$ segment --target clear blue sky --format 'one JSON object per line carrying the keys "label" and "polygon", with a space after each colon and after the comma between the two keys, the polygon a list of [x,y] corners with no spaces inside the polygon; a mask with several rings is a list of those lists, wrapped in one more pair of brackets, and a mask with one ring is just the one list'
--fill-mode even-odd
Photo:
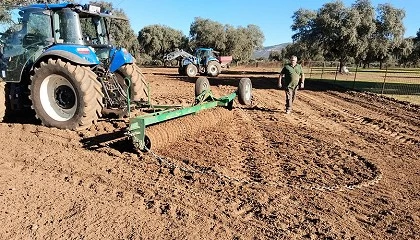
{"label": "clear blue sky", "polygon": [[[300,8],[312,10],[316,10],[322,7],[323,4],[333,1],[309,0],[298,0],[294,1],[274,0],[212,0],[208,1],[192,0],[107,0],[113,3],[114,8],[120,8],[128,15],[132,27],[136,34],[144,27],[149,25],[158,24],[165,25],[181,31],[187,36],[189,35],[189,28],[195,17],[199,17],[212,20],[224,24],[228,24],[238,28],[240,26],[245,27],[250,24],[259,26],[265,37],[264,46],[270,46],[291,41],[291,37],[293,33],[290,27],[292,23],[292,14]],[[420,0],[371,0],[372,5],[376,8],[380,4],[389,3],[393,6],[405,10],[406,16],[404,19],[405,31],[405,37],[415,36],[420,27]],[[345,5],[348,7],[356,1],[353,0],[344,0]],[[89,0],[76,0],[76,2],[87,3]]]}

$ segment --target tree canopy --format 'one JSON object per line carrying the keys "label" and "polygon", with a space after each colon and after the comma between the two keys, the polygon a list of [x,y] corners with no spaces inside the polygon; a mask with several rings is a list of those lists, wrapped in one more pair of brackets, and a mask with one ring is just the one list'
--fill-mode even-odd
{"label": "tree canopy", "polygon": [[212,48],[224,55],[232,55],[234,60],[238,62],[249,61],[252,55],[255,50],[261,48],[264,40],[264,35],[258,26],[251,24],[245,27],[235,27],[228,25],[224,25],[213,20],[196,17],[190,27],[189,37],[182,34],[182,32],[171,28],[167,26],[157,25],[150,25],[145,27],[139,31],[138,38],[143,51],[152,59],[162,59],[163,55],[177,48],[192,52],[199,47],[205,47]]}
{"label": "tree canopy", "polygon": [[220,23],[213,21],[209,19],[204,19],[197,16],[194,21],[190,27],[190,45],[192,48],[203,47],[211,47],[223,53],[226,51],[226,46],[227,32],[224,26]]}
{"label": "tree canopy", "polygon": [[230,25],[223,25],[220,23],[207,19],[196,17],[190,28],[190,46],[194,48],[199,47],[210,47],[215,49],[225,55],[232,55],[234,60],[240,62],[249,60],[255,50],[262,48],[262,44],[264,40],[264,35],[258,26],[251,24],[245,27],[240,26],[236,28]]}
{"label": "tree canopy", "polygon": [[[350,60],[369,62],[374,61],[384,62],[397,52],[399,57],[404,57],[410,54],[412,45],[409,40],[404,40],[404,29],[403,20],[405,16],[404,10],[396,8],[389,4],[379,4],[376,11],[369,0],[357,0],[352,6],[346,7],[342,1],[335,1],[324,4],[321,8],[315,11],[300,9],[293,14],[293,23],[291,27],[295,33],[292,37],[295,45],[303,49],[305,53],[301,53],[303,57],[309,59],[318,58],[320,53],[325,59],[332,60],[337,60],[344,63]],[[290,47],[290,49],[296,49],[296,47]]]}
{"label": "tree canopy", "polygon": [[163,25],[151,25],[145,27],[139,31],[137,40],[140,44],[143,53],[149,56],[153,59],[163,59],[163,56],[177,48],[182,49],[187,48],[188,40],[186,36],[180,31]]}

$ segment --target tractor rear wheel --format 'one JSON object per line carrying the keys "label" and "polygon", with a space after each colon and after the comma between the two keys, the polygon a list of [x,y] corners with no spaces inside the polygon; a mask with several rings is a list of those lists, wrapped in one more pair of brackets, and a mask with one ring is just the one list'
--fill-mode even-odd
{"label": "tractor rear wheel", "polygon": [[195,97],[199,96],[203,91],[211,89],[210,88],[210,84],[207,78],[205,77],[200,77],[196,80],[195,85]]}
{"label": "tractor rear wheel", "polygon": [[186,68],[186,73],[188,77],[195,77],[197,74],[198,70],[196,66],[193,64],[191,63],[187,65]]}
{"label": "tractor rear wheel", "polygon": [[2,81],[0,83],[0,122],[2,122],[4,118],[6,110],[6,108],[5,85],[6,83]]}
{"label": "tractor rear wheel", "polygon": [[248,78],[242,78],[239,83],[238,90],[238,99],[240,104],[245,105],[249,105],[251,104],[252,96],[252,83],[250,79]]}
{"label": "tractor rear wheel", "polygon": [[208,63],[207,70],[207,75],[212,77],[216,77],[220,74],[221,70],[221,66],[220,63],[216,62],[217,61],[212,61]]}
{"label": "tractor rear wheel", "polygon": [[61,59],[55,60],[49,58],[48,62],[41,62],[39,66],[35,68],[33,76],[31,76],[31,84],[29,87],[31,92],[30,97],[32,101],[32,107],[35,111],[36,117],[40,119],[43,125],[50,127],[56,127],[62,129],[80,130],[88,127],[95,123],[101,115],[103,104],[103,98],[102,87],[95,73],[91,71],[89,67],[74,65],[71,63],[62,61]]}
{"label": "tractor rear wheel", "polygon": [[133,64],[127,64],[118,69],[118,71],[116,72],[119,83],[121,84],[124,90],[127,90],[127,87],[131,88],[129,92],[131,101],[137,101],[148,102],[148,86],[146,82],[145,78],[140,69],[137,65]]}

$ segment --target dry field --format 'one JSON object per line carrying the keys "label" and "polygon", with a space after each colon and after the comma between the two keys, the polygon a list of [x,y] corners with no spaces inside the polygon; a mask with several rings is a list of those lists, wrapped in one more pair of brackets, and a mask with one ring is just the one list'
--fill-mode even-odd
{"label": "dry field", "polygon": [[[235,90],[240,78],[249,77],[253,84],[253,106],[234,105],[234,110],[216,109],[209,115],[201,111],[203,121],[196,124],[203,130],[198,134],[182,136],[174,141],[166,143],[152,153],[140,154],[132,150],[126,142],[119,142],[105,147],[93,148],[86,146],[85,140],[99,135],[115,133],[125,127],[124,121],[102,120],[89,129],[78,132],[42,127],[38,123],[22,119],[0,124],[0,239],[414,239],[419,237],[420,224],[420,107],[364,93],[338,91],[320,83],[307,81],[306,90],[299,91],[292,115],[284,115],[284,92],[275,88],[277,75],[263,71],[232,68],[218,77],[209,79],[215,96],[222,96]],[[143,68],[144,73],[151,86],[152,101],[157,104],[192,105],[194,94],[194,80],[178,76],[176,68]],[[169,135],[176,124],[182,124],[182,119],[166,125]],[[204,116],[216,116],[214,120]]]}

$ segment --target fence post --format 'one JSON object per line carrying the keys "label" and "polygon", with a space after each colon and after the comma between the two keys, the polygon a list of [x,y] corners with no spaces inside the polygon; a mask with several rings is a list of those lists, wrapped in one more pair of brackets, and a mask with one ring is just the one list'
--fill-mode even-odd
{"label": "fence post", "polygon": [[321,77],[320,76],[321,80],[323,79],[323,75],[325,66],[325,62],[324,60],[322,68]]}
{"label": "fence post", "polygon": [[310,74],[309,78],[311,78],[313,69],[312,68],[312,63],[310,60],[309,66],[310,70]]}
{"label": "fence post", "polygon": [[388,68],[388,64],[386,64],[386,70],[383,83],[382,86],[381,94],[385,93],[384,92],[385,85],[387,76]]}
{"label": "fence post", "polygon": [[356,65],[356,66],[354,78],[352,89],[354,90],[355,89],[355,85],[356,77],[358,70],[358,66],[359,64]]}
{"label": "fence post", "polygon": [[336,83],[338,73],[340,65],[339,63],[338,66],[337,65],[335,76],[334,83]]}

